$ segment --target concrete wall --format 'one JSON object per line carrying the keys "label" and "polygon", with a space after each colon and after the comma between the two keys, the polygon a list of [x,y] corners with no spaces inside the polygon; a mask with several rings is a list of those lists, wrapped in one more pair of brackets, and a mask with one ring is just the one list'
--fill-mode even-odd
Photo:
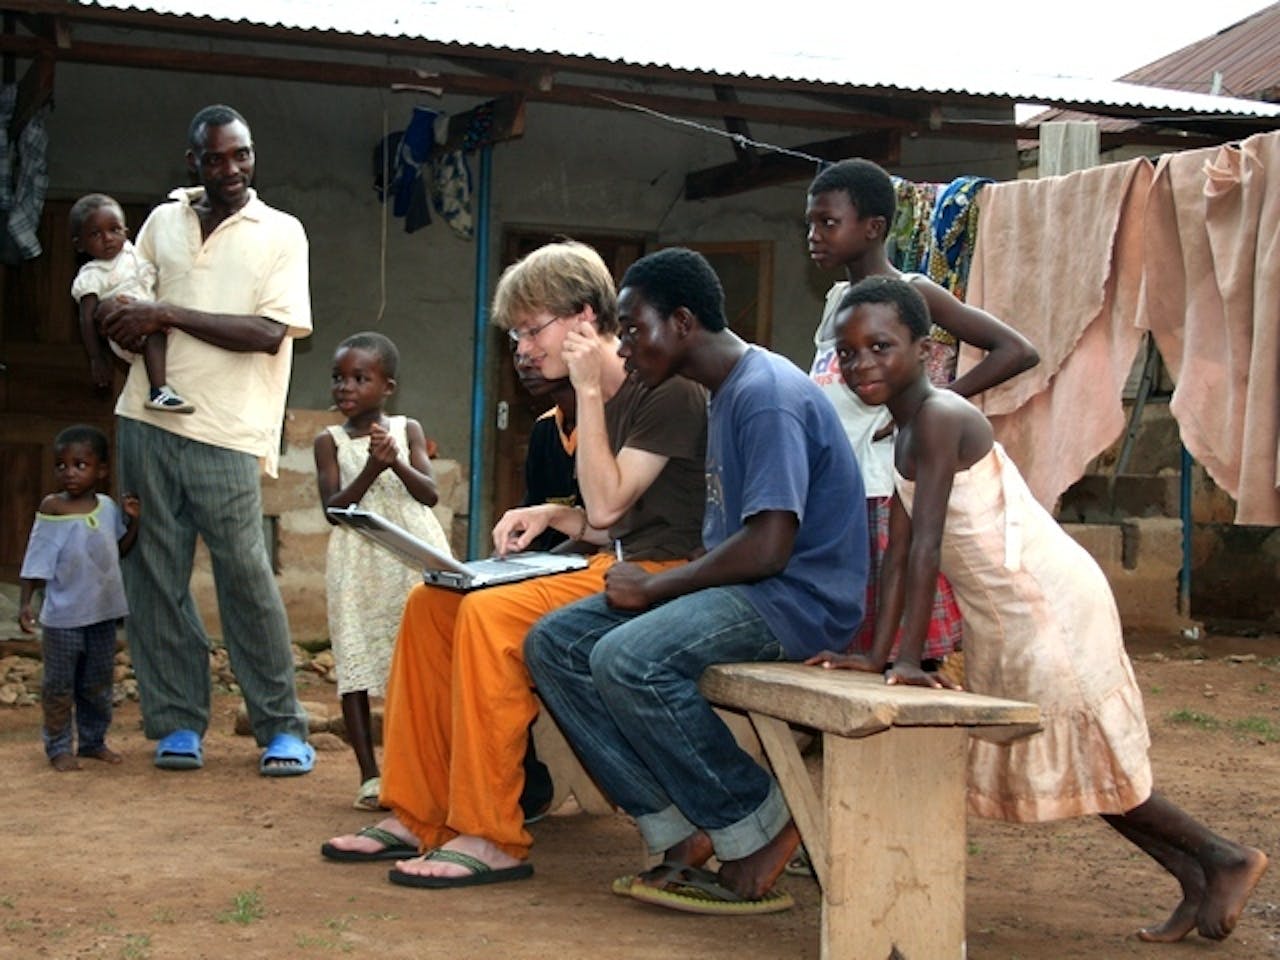
{"label": "concrete wall", "polygon": [[1280,630],[1280,528],[1234,525],[1235,503],[1198,464],[1193,464],[1190,477],[1191,565],[1189,608],[1180,596],[1179,579],[1183,554],[1181,512],[1181,451],[1178,427],[1165,402],[1146,405],[1125,475],[1114,476],[1120,441],[1096,460],[1089,473],[1062,496],[1057,515],[1102,564],[1116,593],[1125,627],[1146,630],[1176,629],[1196,620],[1220,629]]}

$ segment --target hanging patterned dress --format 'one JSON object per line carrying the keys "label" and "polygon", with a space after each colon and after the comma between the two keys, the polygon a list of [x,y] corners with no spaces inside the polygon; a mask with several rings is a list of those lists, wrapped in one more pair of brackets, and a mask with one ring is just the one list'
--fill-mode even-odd
{"label": "hanging patterned dress", "polygon": [[[963,612],[966,688],[974,692],[1036,703],[1041,707],[1043,731],[1006,743],[970,738],[967,805],[976,815],[1015,821],[1043,821],[1096,813],[1123,813],[1146,801],[1152,789],[1148,733],[1141,694],[1123,644],[1120,623],[1110,586],[1094,559],[1038,503],[999,443],[982,460],[957,474],[948,504],[940,560]],[[909,513],[913,509],[914,483],[897,475],[898,492]]]}
{"label": "hanging patterned dress", "polygon": [[[332,527],[328,543],[326,570],[327,607],[331,646],[335,661],[339,695],[364,690],[378,697],[384,693],[395,639],[408,591],[422,580],[422,572],[345,526]],[[389,468],[379,474],[359,502],[360,508],[380,514],[436,548],[449,552],[448,539],[431,509],[415,500],[398,477]],[[369,437],[351,438],[340,425],[327,428],[335,443],[342,488],[350,484],[363,469],[368,458]],[[388,417],[388,430],[401,451],[408,451],[405,416]]]}

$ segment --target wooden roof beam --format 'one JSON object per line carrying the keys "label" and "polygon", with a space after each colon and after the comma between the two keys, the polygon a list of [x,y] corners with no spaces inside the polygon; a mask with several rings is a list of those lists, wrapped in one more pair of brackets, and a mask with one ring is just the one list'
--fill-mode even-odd
{"label": "wooden roof beam", "polygon": [[[445,142],[435,148],[437,153],[446,153],[466,147],[470,149],[517,138],[523,135],[525,123],[525,99],[521,96],[507,95],[449,117],[448,130]],[[477,135],[477,126],[483,126],[483,132]]]}
{"label": "wooden roof beam", "polygon": [[[93,6],[70,5],[64,0],[0,0],[2,9],[54,13],[71,22],[131,28],[162,34],[174,34],[248,42],[416,57],[437,57],[462,62],[521,64],[536,68],[633,79],[647,83],[698,85],[726,82],[725,76],[708,71],[619,62],[594,57],[461,44],[405,36],[390,37],[288,27]],[[939,95],[923,91],[911,92],[883,86],[857,87],[781,78],[734,76],[731,85],[740,91],[810,95],[826,93],[836,95],[864,95],[876,98],[937,99]],[[953,103],[1013,104],[1011,99],[996,95],[955,92],[943,95]]]}
{"label": "wooden roof beam", "polygon": [[[759,156],[754,146],[747,142],[752,139],[747,121],[735,115],[725,114],[723,119],[726,131],[731,134],[731,141],[738,164],[749,170],[755,169],[759,162]],[[722,104],[733,105],[739,103],[736,91],[730,86],[723,84],[713,84],[713,90],[716,100]]]}
{"label": "wooden roof beam", "polygon": [[[57,37],[56,25],[52,17],[34,17],[20,14],[19,18],[26,29],[38,32],[49,39],[44,42],[44,49],[32,58],[18,83],[13,112],[9,120],[7,132],[10,142],[15,142],[37,111],[52,100],[54,89],[55,59],[49,52]],[[16,66],[11,55],[5,55],[3,69],[5,83],[12,82],[16,74]],[[15,15],[5,12],[3,40],[15,36]]]}
{"label": "wooden roof beam", "polygon": [[[121,67],[256,77],[275,80],[361,86],[432,85],[448,93],[480,96],[525,95],[529,100],[605,108],[633,104],[660,112],[696,116],[724,118],[725,106],[712,99],[655,94],[608,87],[558,84],[544,90],[545,83],[535,78],[536,87],[504,77],[434,72],[410,67],[389,67],[363,63],[256,56],[218,52],[167,49],[153,46],[74,41],[66,50],[32,36],[0,35],[0,53],[34,58],[48,54],[64,61]],[[910,121],[899,121],[866,114],[737,102],[732,111],[743,120],[752,119],[784,125],[842,129],[882,125],[910,128]]]}

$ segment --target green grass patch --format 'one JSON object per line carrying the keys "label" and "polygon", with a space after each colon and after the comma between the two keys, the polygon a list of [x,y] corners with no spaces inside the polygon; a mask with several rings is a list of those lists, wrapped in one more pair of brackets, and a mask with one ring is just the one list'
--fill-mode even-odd
{"label": "green grass patch", "polygon": [[261,893],[257,887],[253,889],[239,892],[234,896],[232,909],[218,916],[218,922],[247,925],[261,919],[266,915]]}
{"label": "green grass patch", "polygon": [[324,936],[318,935],[298,934],[295,939],[295,945],[302,949],[316,948],[326,950],[335,950],[342,953],[349,953],[354,951],[356,945],[343,939],[339,933],[337,939],[330,939]]}
{"label": "green grass patch", "polygon": [[1204,730],[1216,730],[1221,728],[1221,722],[1214,716],[1197,711],[1184,708],[1170,712],[1167,716],[1169,722],[1179,725],[1188,725],[1197,727]]}
{"label": "green grass patch", "polygon": [[1167,714],[1168,721],[1177,725],[1194,726],[1205,731],[1227,730],[1236,735],[1264,741],[1268,743],[1280,742],[1280,724],[1268,717],[1252,715],[1242,719],[1225,722],[1211,715],[1188,709],[1180,709]]}
{"label": "green grass patch", "polygon": [[1274,721],[1266,717],[1258,716],[1251,716],[1232,722],[1232,729],[1242,734],[1270,743],[1280,741],[1280,726]]}
{"label": "green grass patch", "polygon": [[150,957],[151,937],[147,934],[128,934],[125,938],[125,942],[120,954],[121,960],[146,960]]}

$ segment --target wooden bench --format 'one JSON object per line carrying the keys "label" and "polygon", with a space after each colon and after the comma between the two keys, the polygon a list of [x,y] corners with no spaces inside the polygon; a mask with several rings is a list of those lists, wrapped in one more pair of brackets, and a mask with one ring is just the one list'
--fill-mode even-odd
{"label": "wooden bench", "polygon": [[[886,685],[878,675],[785,664],[728,664],[707,668],[699,686],[714,704],[745,711],[752,721],[810,855],[823,894],[821,956],[825,960],[963,960],[965,953],[965,775],[967,738],[980,728],[1012,738],[1039,730],[1038,706],[960,692]],[[820,801],[789,726],[792,722],[823,731],[823,793]]]}

